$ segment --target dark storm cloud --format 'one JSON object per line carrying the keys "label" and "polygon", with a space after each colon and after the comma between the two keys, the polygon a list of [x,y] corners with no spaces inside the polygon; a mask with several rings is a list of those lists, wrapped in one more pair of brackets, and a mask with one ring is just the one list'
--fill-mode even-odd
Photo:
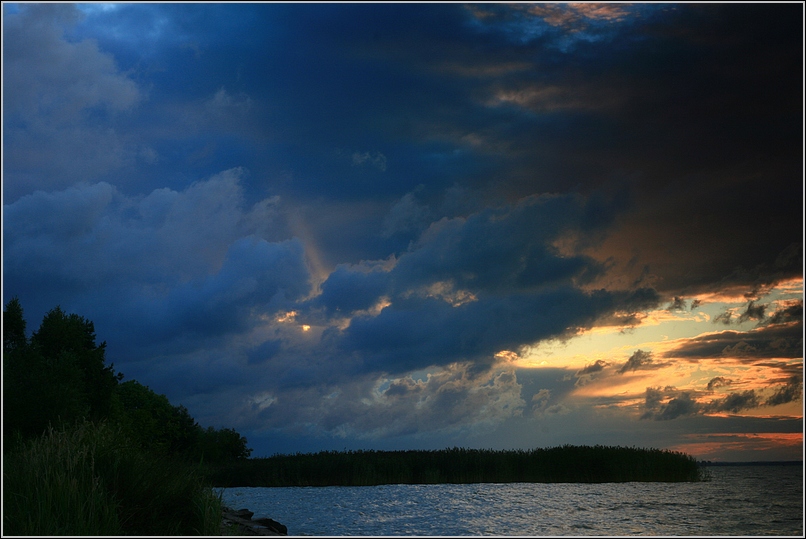
{"label": "dark storm cloud", "polygon": [[486,361],[498,351],[515,348],[544,339],[566,336],[615,311],[635,312],[658,302],[653,290],[585,292],[577,287],[604,269],[586,256],[562,256],[551,244],[564,233],[591,228],[605,211],[598,200],[588,203],[579,197],[545,196],[525,199],[512,206],[486,210],[465,218],[445,219],[433,224],[388,270],[380,266],[339,267],[322,285],[322,295],[312,300],[311,307],[324,306],[329,313],[366,310],[385,297],[390,303],[377,314],[356,316],[346,330],[328,330],[328,341],[345,352],[352,351],[365,357],[366,368],[399,372],[465,360]]}
{"label": "dark storm cloud", "polygon": [[243,171],[231,170],[177,192],[169,189],[156,190],[144,197],[126,197],[109,184],[81,185],[53,193],[36,192],[4,207],[4,293],[18,296],[29,313],[42,313],[58,304],[96,320],[117,353],[124,353],[130,359],[150,349],[152,353],[167,342],[180,343],[183,350],[201,347],[204,340],[249,329],[256,312],[271,313],[281,310],[309,292],[310,286],[302,245],[297,239],[270,243],[259,236],[277,215],[271,199],[249,207],[244,203],[241,185]]}
{"label": "dark storm cloud", "polygon": [[[522,148],[531,152],[541,171],[567,168],[554,176],[554,181],[569,170],[566,163],[574,161],[576,181],[601,181],[594,167],[610,169],[630,162],[625,172],[636,174],[636,210],[623,221],[624,257],[617,261],[623,264],[638,252],[640,268],[648,264],[661,291],[673,296],[687,291],[716,290],[730,283],[743,283],[749,287],[800,275],[802,268],[801,258],[780,256],[800,246],[802,184],[791,179],[801,177],[801,151],[794,144],[800,140],[801,104],[799,74],[801,70],[800,13],[795,7],[776,10],[747,5],[731,9],[713,6],[689,6],[648,15],[618,34],[608,44],[579,42],[572,64],[558,62],[538,72],[549,80],[532,82],[537,97],[555,82],[574,85],[574,91],[622,97],[611,109],[619,112],[612,116],[593,108],[577,107],[573,127],[549,126]],[[572,83],[563,71],[583,67],[586,74]],[[735,215],[764,215],[765,223],[735,220]],[[572,140],[573,133],[586,132],[586,138]],[[709,212],[693,211],[691,200]],[[582,144],[598,151],[582,153]],[[606,74],[619,71],[618,79]]]}
{"label": "dark storm cloud", "polygon": [[470,360],[482,361],[501,350],[517,348],[525,344],[547,338],[564,336],[571,328],[589,326],[601,315],[611,311],[615,305],[636,308],[647,303],[647,298],[633,295],[601,293],[588,295],[568,286],[547,291],[497,297],[484,298],[455,307],[440,299],[420,298],[396,301],[375,317],[359,317],[353,320],[340,342],[343,348],[361,353],[368,361],[367,368],[396,372],[410,370],[453,361]]}
{"label": "dark storm cloud", "polygon": [[[618,368],[595,363],[558,383],[511,370],[493,354],[550,338],[567,338],[595,324],[639,324],[641,311],[665,305],[678,310],[697,292],[757,288],[802,275],[802,10],[798,5],[396,4],[129,4],[96,5],[4,4],[4,209],[4,296],[19,295],[32,327],[55,304],[93,319],[117,367],[172,397],[179,395],[224,426],[236,425],[332,435],[419,435],[430,429],[470,429],[474,422],[561,411],[574,383]],[[802,304],[770,310],[755,302],[733,316],[760,322],[752,332],[725,332],[688,340],[667,357],[795,358],[802,354]],[[664,404],[647,395],[648,415],[665,420],[694,413],[693,394],[667,393]],[[789,370],[767,402],[781,404],[798,396]],[[622,372],[661,365],[639,356],[622,366]],[[298,318],[283,325],[276,320],[293,309]],[[433,366],[430,378],[408,372]]]}
{"label": "dark storm cloud", "polygon": [[[378,226],[385,234],[427,227],[421,208],[401,198],[421,184],[430,198],[458,182],[487,196],[517,198],[544,191],[589,190],[612,182],[629,184],[637,206],[624,217],[622,232],[641,261],[657,278],[652,284],[673,297],[682,289],[718,288],[725,280],[746,283],[769,282],[800,272],[800,257],[779,257],[798,243],[800,185],[789,178],[800,175],[799,148],[790,151],[787,141],[797,140],[800,127],[799,65],[800,31],[796,6],[614,6],[611,11],[573,6],[465,7],[457,5],[279,6],[257,4],[234,10],[218,5],[128,5],[87,15],[75,31],[77,40],[91,34],[141,79],[153,81],[150,101],[138,104],[138,117],[148,119],[149,125],[131,120],[125,130],[132,138],[123,151],[101,151],[99,157],[126,155],[129,163],[151,158],[162,177],[186,178],[188,166],[200,177],[237,165],[266,170],[278,192],[304,196],[311,192],[338,199],[383,196],[402,204]],[[391,251],[362,239],[323,242],[333,264],[386,257]],[[222,127],[203,111],[214,102],[236,108],[251,103],[250,113],[236,122],[238,134],[226,141],[209,130]],[[762,228],[731,218],[741,213],[765,216]],[[693,212],[691,199],[710,211]],[[628,260],[616,255],[613,262],[622,269]],[[651,248],[663,244],[671,259]],[[134,181],[128,168],[118,181]],[[194,154],[207,156],[191,164],[186,158]],[[443,217],[432,205],[430,219]],[[6,186],[20,184],[11,173]]]}
{"label": "dark storm cloud", "polygon": [[582,283],[593,279],[604,270],[603,266],[592,259],[582,255],[562,255],[550,244],[564,233],[580,230],[588,232],[610,221],[615,212],[614,206],[597,197],[587,199],[572,195],[545,195],[527,197],[510,206],[487,209],[466,218],[443,219],[432,224],[408,252],[402,255],[394,271],[397,280],[402,282],[401,288],[437,281],[452,281],[456,288],[474,291],[504,292],[515,290],[528,290],[543,286],[575,280]]}
{"label": "dark storm cloud", "polygon": [[143,98],[143,92],[133,79],[120,71],[113,56],[103,51],[91,40],[70,42],[63,39],[63,29],[76,23],[82,16],[72,4],[30,4],[16,14],[4,13],[3,84],[4,170],[3,190],[6,200],[12,200],[34,189],[63,188],[77,181],[93,179],[119,167],[125,162],[137,159],[140,148],[128,141],[126,135],[116,128],[120,116],[125,117]]}
{"label": "dark storm cloud", "polygon": [[753,361],[766,358],[797,358],[803,356],[803,350],[802,323],[792,324],[770,325],[761,327],[748,331],[737,331],[729,330],[713,333],[709,333],[685,340],[682,344],[674,349],[664,353],[664,357],[674,357],[694,360],[704,358],[729,357],[737,357],[745,361]]}
{"label": "dark storm cloud", "polygon": [[344,265],[340,265],[332,272],[321,286],[321,293],[315,300],[315,305],[323,305],[329,314],[338,314],[347,315],[355,311],[360,311],[368,309],[376,304],[380,298],[389,293],[391,285],[388,273],[381,265],[373,267],[355,267]]}

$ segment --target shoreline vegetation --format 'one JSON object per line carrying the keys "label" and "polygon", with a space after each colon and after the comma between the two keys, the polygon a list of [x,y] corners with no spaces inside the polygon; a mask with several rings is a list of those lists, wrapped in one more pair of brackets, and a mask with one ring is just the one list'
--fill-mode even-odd
{"label": "shoreline vegetation", "polygon": [[640,481],[645,482],[691,482],[709,480],[709,474],[688,454],[666,450],[622,447],[564,445],[559,447],[524,450],[487,450],[458,448],[430,451],[336,451],[255,458],[227,463],[209,470],[209,478],[215,487],[362,486],[372,486],[384,484],[498,483],[524,482],[539,483],[588,483]]}
{"label": "shoreline vegetation", "polygon": [[20,302],[14,297],[3,309],[3,535],[40,536],[65,535],[159,535],[221,535],[223,508],[221,497],[215,493],[204,471],[209,467],[249,457],[248,441],[233,429],[202,428],[183,406],[173,406],[166,397],[133,380],[122,382],[123,376],[106,363],[104,341],[97,345],[93,322],[75,314],[68,314],[57,307],[46,314],[40,326],[29,338]]}
{"label": "shoreline vegetation", "polygon": [[105,341],[97,345],[93,322],[57,307],[46,314],[38,330],[28,338],[21,305],[15,297],[5,306],[3,320],[3,534],[29,536],[78,535],[229,535],[238,530],[257,535],[284,534],[285,527],[269,518],[252,520],[249,510],[231,511],[214,488],[238,486],[287,486],[372,485],[396,483],[685,481],[703,481],[708,475],[691,456],[680,453],[654,449],[572,446],[526,451],[498,451],[453,448],[439,451],[353,451],[287,455],[251,459],[246,439],[233,429],[202,428],[182,405],[174,406],[166,398],[134,380],[125,381],[105,359]]}

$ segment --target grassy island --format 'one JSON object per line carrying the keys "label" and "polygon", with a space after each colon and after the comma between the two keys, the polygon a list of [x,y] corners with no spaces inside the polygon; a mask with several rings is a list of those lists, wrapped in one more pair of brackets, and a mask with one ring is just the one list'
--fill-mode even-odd
{"label": "grassy island", "polygon": [[701,481],[707,479],[707,475],[694,458],[683,453],[666,450],[599,446],[566,446],[526,450],[504,450],[500,451],[456,448],[433,451],[328,451],[311,454],[277,455],[266,458],[246,459],[226,464],[211,471],[211,480],[216,486],[225,487],[245,486],[254,487],[295,486],[367,486],[385,484],[430,484],[441,483],[572,482],[587,483],[639,481],[648,482],[666,482]]}

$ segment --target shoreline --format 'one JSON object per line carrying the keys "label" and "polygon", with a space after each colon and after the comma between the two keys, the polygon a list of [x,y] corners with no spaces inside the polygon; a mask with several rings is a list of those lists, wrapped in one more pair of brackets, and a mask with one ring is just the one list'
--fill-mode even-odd
{"label": "shoreline", "polygon": [[270,518],[261,518],[252,520],[253,512],[246,509],[234,510],[226,506],[222,506],[222,512],[221,527],[222,535],[230,535],[226,533],[234,528],[239,532],[238,535],[271,536],[288,536],[288,531],[286,526]]}
{"label": "shoreline", "polygon": [[221,508],[221,535],[229,535],[227,532],[233,529],[239,532],[239,535],[288,535],[288,528],[271,518],[259,518],[252,521],[253,512],[248,509],[240,509],[236,510],[224,505]]}

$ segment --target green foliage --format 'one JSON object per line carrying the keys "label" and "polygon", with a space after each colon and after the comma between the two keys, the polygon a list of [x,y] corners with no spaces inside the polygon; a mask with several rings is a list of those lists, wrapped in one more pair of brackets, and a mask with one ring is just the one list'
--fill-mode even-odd
{"label": "green foliage", "polygon": [[208,427],[207,429],[200,432],[199,446],[198,450],[200,456],[205,463],[218,464],[247,459],[253,450],[247,447],[247,439],[234,430],[225,428],[216,431],[213,427]]}
{"label": "green foliage", "polygon": [[705,478],[695,459],[685,454],[666,450],[595,446],[566,446],[562,447],[507,451],[499,451],[455,448],[438,451],[370,451],[322,452],[315,454],[278,455],[268,458],[233,462],[218,469],[212,478],[215,485],[223,487],[246,486],[362,486],[397,483],[415,484],[492,482],[562,482],[699,481]]}
{"label": "green foliage", "polygon": [[212,427],[204,429],[196,423],[184,406],[173,406],[166,397],[135,381],[128,381],[118,385],[116,389],[117,407],[116,417],[128,434],[141,447],[157,454],[210,464],[218,464],[234,460],[247,458],[252,450],[247,447],[247,439],[232,429],[223,429],[217,430]]}
{"label": "green foliage", "polygon": [[168,456],[187,455],[196,443],[200,428],[184,406],[173,406],[165,396],[156,393],[146,386],[132,380],[119,385],[115,392],[118,403],[117,418],[135,441],[145,449]]}
{"label": "green foliage", "polygon": [[120,428],[103,423],[96,424],[85,422],[69,428],[48,430],[43,436],[32,440],[4,459],[4,533],[13,535],[217,535],[221,520],[221,500],[204,484],[198,470],[186,463],[154,458],[131,443]]}
{"label": "green foliage", "polygon": [[190,461],[216,464],[249,457],[251,450],[247,446],[247,440],[232,429],[202,429],[185,407],[172,405],[166,397],[133,380],[121,384],[122,374],[116,374],[112,365],[106,365],[105,353],[106,343],[97,344],[94,323],[76,314],[68,314],[57,307],[46,314],[39,328],[28,341],[25,335],[26,324],[19,300],[14,297],[6,306],[3,319],[4,329],[3,379],[4,387],[4,437],[8,440],[20,435],[24,440],[40,435],[50,426],[69,425],[82,420],[109,420],[119,424],[130,438],[143,449],[161,457],[182,458]]}
{"label": "green foliage", "polygon": [[3,323],[3,350],[5,355],[14,352],[27,346],[27,339],[25,334],[26,326],[21,305],[17,297],[13,297],[9,302],[4,310]]}
{"label": "green foliage", "polygon": [[120,377],[114,373],[113,366],[105,366],[105,343],[96,346],[93,323],[76,315],[67,315],[58,307],[46,314],[40,327],[29,340],[25,336],[25,324],[22,307],[15,297],[7,305],[4,312],[4,348],[3,376],[4,388],[4,435],[8,436],[17,431],[26,437],[39,435],[50,425],[69,424],[86,417],[97,420],[106,418],[110,414],[114,389]]}
{"label": "green foliage", "polygon": [[80,372],[80,382],[79,389],[81,398],[89,408],[90,418],[101,419],[109,415],[113,391],[120,377],[115,375],[113,365],[105,365],[105,341],[97,346],[93,322],[75,314],[67,314],[57,307],[45,315],[38,331],[32,335],[31,345],[45,360],[49,366],[69,362],[71,368]]}
{"label": "green foliage", "polygon": [[66,314],[58,307],[48,312],[38,330],[28,340],[22,307],[15,297],[4,308],[3,395],[4,443],[4,532],[13,535],[216,535],[220,533],[221,499],[213,494],[198,462],[221,463],[250,456],[247,440],[232,429],[202,429],[183,406],[173,406],[166,397],[133,380],[121,384],[122,374],[115,374],[113,366],[105,364],[105,343],[97,344],[93,322],[74,314]]}

